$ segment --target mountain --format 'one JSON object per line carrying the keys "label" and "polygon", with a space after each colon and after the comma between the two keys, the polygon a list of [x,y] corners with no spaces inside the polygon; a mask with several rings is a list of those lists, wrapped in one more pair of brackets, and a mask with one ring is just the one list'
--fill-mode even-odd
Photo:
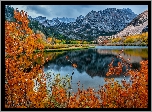
{"label": "mountain", "polygon": [[148,25],[141,31],[144,32],[148,32]]}
{"label": "mountain", "polygon": [[5,8],[5,20],[11,21],[15,21],[14,16],[14,8],[9,5],[6,5]]}
{"label": "mountain", "polygon": [[125,28],[120,32],[117,34],[115,35],[117,36],[121,36],[119,37],[125,36],[139,34],[143,32],[149,31],[148,30],[148,11],[144,11],[144,12],[140,14],[129,23],[126,28]]}
{"label": "mountain", "polygon": [[[82,40],[86,40],[90,41],[94,40],[101,35],[111,35],[115,34],[120,31],[128,25],[137,15],[133,13],[131,9],[127,8],[128,9],[125,9],[108,8],[102,11],[93,11],[93,10],[90,12],[85,16],[81,15],[76,18],[77,19],[71,18],[64,18],[66,17],[60,18],[54,18],[51,20],[49,20],[45,17],[39,16],[35,18],[29,17],[30,21],[37,21],[42,25],[45,27],[51,28],[52,30],[57,32],[62,35],[63,35],[69,39]],[[44,33],[47,35],[48,37],[48,33]]]}
{"label": "mountain", "polygon": [[114,35],[108,36],[99,36],[96,40],[98,44],[102,44],[102,42],[105,42],[107,40],[111,39],[111,38],[124,37],[131,35],[133,35],[140,34],[144,32],[148,32],[148,11],[144,11],[144,12],[140,14],[129,23],[128,24],[125,28],[118,33]]}
{"label": "mountain", "polygon": [[[35,31],[38,30],[42,32],[42,33],[46,35],[46,37],[52,36],[64,39],[84,40],[91,41],[95,40],[100,36],[109,36],[114,35],[123,30],[137,15],[130,9],[129,8],[125,9],[126,8],[121,9],[111,8],[106,8],[108,9],[97,11],[91,11],[87,14],[78,16],[76,19],[72,18],[65,18],[67,17],[59,18],[54,18],[51,20],[49,20],[45,17],[39,16],[35,18],[33,18],[30,16],[28,16],[29,20],[30,20],[29,27]],[[8,20],[12,19],[14,14],[13,13],[14,9],[6,6],[5,9],[5,16],[6,20]]]}
{"label": "mountain", "polygon": [[75,22],[76,19],[74,18],[70,18],[64,17],[62,18],[53,18],[52,21],[54,21],[58,19],[60,22],[65,23]]}
{"label": "mountain", "polygon": [[80,39],[87,40],[94,40],[98,37],[102,35],[111,35],[115,34],[120,31],[124,29],[137,15],[130,9],[129,8],[125,9],[108,8],[102,11],[93,11],[93,10],[86,15],[87,16],[80,15],[80,16],[76,18],[76,22],[71,22],[67,24],[61,24],[55,25],[53,26],[55,30],[58,30],[59,32],[60,33],[67,36],[72,39],[77,39],[82,40]]}
{"label": "mountain", "polygon": [[61,23],[66,23],[75,22],[75,18],[66,18],[68,17],[58,18],[59,17],[55,18],[51,19],[53,20],[49,20],[45,17],[39,16],[35,18],[32,18],[30,15],[29,18],[30,20],[34,20],[37,21],[43,25],[48,27],[51,26],[57,25]]}

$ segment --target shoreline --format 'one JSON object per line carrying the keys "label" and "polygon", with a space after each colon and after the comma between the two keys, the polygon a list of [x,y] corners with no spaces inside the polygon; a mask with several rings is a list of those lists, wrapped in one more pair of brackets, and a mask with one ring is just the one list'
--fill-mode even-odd
{"label": "shoreline", "polygon": [[[102,46],[105,47],[110,47],[110,45],[93,45],[95,46],[83,47],[72,47],[66,48],[52,49],[44,49],[43,52],[56,52],[65,51],[78,50],[87,49],[92,48],[96,48],[97,46],[102,47]],[[148,48],[148,46],[124,46],[125,48],[128,47],[141,47]],[[42,50],[36,50],[33,52],[39,52]],[[118,45],[116,46],[112,46],[111,44],[111,47],[120,47]]]}
{"label": "shoreline", "polygon": [[142,44],[130,43],[126,44],[122,43],[116,43],[110,44],[112,43],[109,43],[105,44],[98,44],[98,46],[149,46],[146,44]]}
{"label": "shoreline", "polygon": [[[66,48],[52,49],[44,49],[43,53],[44,52],[49,52],[60,51],[64,51],[77,50],[86,49],[91,48],[95,48],[95,46],[90,46],[88,47],[72,47]],[[33,52],[40,52],[42,50],[36,50]]]}

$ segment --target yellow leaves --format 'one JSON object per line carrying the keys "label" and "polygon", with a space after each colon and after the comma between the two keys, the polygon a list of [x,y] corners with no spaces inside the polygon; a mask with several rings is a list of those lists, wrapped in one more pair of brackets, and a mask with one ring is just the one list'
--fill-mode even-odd
{"label": "yellow leaves", "polygon": [[112,42],[119,42],[123,39],[121,37],[117,37],[119,38],[112,39]]}
{"label": "yellow leaves", "polygon": [[137,41],[142,42],[148,42],[148,32],[140,34],[129,36],[127,36],[124,41],[124,43],[128,43],[139,42]]}
{"label": "yellow leaves", "polygon": [[53,42],[53,40],[50,36],[49,38],[48,36],[47,41],[49,43]]}

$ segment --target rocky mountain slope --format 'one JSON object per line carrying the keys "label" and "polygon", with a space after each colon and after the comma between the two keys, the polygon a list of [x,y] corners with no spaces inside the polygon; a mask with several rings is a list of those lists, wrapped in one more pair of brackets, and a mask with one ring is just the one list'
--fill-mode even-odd
{"label": "rocky mountain slope", "polygon": [[98,44],[103,44],[101,43],[107,40],[111,40],[111,38],[114,39],[112,38],[122,37],[120,38],[125,37],[131,35],[133,35],[140,34],[144,32],[148,32],[148,11],[144,11],[144,12],[140,14],[135,18],[122,30],[118,33],[114,35],[108,36],[100,36],[96,39]]}
{"label": "rocky mountain slope", "polygon": [[136,18],[131,21],[129,25],[116,35],[116,36],[120,36],[119,37],[131,35],[140,34],[140,33],[148,31],[148,11],[144,11],[143,13],[139,14]]}
{"label": "rocky mountain slope", "polygon": [[[114,35],[118,32],[122,31],[137,15],[130,9],[129,8],[125,9],[107,8],[108,9],[97,11],[93,11],[93,10],[86,15],[81,15],[75,19],[73,18],[55,18],[51,20],[49,20],[45,17],[40,16],[35,18],[33,18],[30,16],[28,16],[30,21],[29,25],[34,31],[38,30],[45,34],[47,38],[48,37],[51,36],[58,37],[62,37],[62,39],[86,40],[91,41],[95,40],[96,39],[100,36],[109,36]],[[13,20],[13,13],[14,9],[9,6],[6,6],[5,9],[5,19],[11,21],[9,20]]]}
{"label": "rocky mountain slope", "polygon": [[136,16],[136,14],[130,9],[120,9],[112,8],[108,8],[102,11],[93,11],[93,10],[90,12],[85,16],[79,15],[81,16],[77,17],[76,22],[71,22],[67,24],[59,24],[54,26],[54,29],[58,30],[61,34],[68,36],[69,38],[76,39],[93,40],[97,38],[98,36],[103,35],[110,35],[115,34],[125,28]]}
{"label": "rocky mountain slope", "polygon": [[60,18],[56,17],[58,18],[54,18],[51,20],[49,20],[45,17],[39,16],[35,18],[33,18],[30,16],[29,15],[29,19],[33,21],[37,21],[46,27],[48,27],[60,24],[61,23],[66,23],[75,22],[75,18],[68,18],[66,17]]}

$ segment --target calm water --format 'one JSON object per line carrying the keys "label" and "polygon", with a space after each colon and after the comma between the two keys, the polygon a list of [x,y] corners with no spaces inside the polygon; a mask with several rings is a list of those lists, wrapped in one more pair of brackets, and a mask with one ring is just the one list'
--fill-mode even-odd
{"label": "calm water", "polygon": [[[148,49],[147,47],[127,46],[121,47],[123,46],[96,46],[96,48],[81,50],[70,51],[66,52],[54,53],[50,53],[47,55],[54,56],[54,58],[44,65],[44,69],[45,73],[50,73],[50,74],[47,79],[47,85],[49,89],[49,87],[48,82],[52,82],[52,78],[55,76],[52,74],[60,74],[61,76],[65,76],[67,75],[72,76],[72,82],[71,80],[72,89],[69,90],[75,92],[76,92],[78,87],[77,84],[80,80],[80,84],[83,84],[83,88],[86,89],[90,87],[95,88],[93,89],[98,90],[100,84],[100,86],[101,86],[105,84],[104,79],[106,77],[105,74],[106,74],[108,70],[108,66],[114,57],[114,61],[113,66],[117,66],[117,63],[122,61],[121,60],[117,58],[122,48],[125,51],[120,54],[125,60],[130,59],[130,63],[132,63],[132,69],[139,69],[140,67],[139,61],[148,59]],[[130,76],[126,77],[122,74],[119,76],[115,76],[115,80],[121,81],[121,80],[125,78],[128,82],[130,78]],[[77,64],[77,68],[72,67],[72,63],[73,63]],[[123,69],[124,73],[126,71],[125,66]],[[66,56],[68,56],[68,59],[66,59]],[[56,54],[55,56],[53,55]]]}

